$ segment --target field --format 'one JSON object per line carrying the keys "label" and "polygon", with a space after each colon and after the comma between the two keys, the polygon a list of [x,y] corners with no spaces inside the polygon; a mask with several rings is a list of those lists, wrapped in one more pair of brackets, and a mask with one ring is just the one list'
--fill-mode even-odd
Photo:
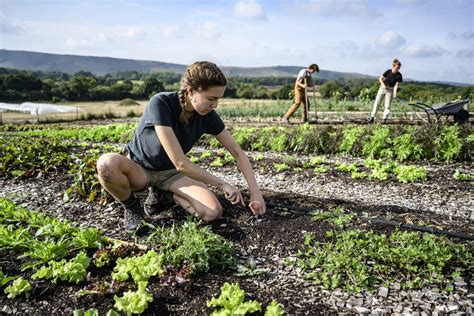
{"label": "field", "polygon": [[[120,205],[101,189],[96,177],[95,162],[102,153],[119,151],[132,135],[136,121],[96,120],[82,123],[0,125],[0,282],[5,295],[0,296],[1,311],[8,314],[80,314],[89,310],[89,315],[131,314],[182,315],[248,315],[387,314],[473,314],[474,169],[472,163],[474,135],[470,124],[417,125],[399,124],[380,125],[280,124],[244,124],[231,120],[225,122],[241,147],[248,153],[268,206],[268,214],[257,218],[245,207],[231,205],[218,190],[214,190],[224,209],[224,218],[209,225],[189,217],[180,206],[165,202],[159,214],[146,220],[150,225],[132,237],[124,232]],[[229,182],[245,189],[245,182],[232,157],[210,137],[204,137],[188,155],[190,160]],[[223,100],[221,116],[233,118],[230,112],[246,109],[242,101]],[[264,108],[286,109],[288,103],[248,101],[248,112]],[[142,203],[147,194],[139,193]],[[90,104],[91,111],[100,106]],[[361,106],[354,112],[367,110]]]}
{"label": "field", "polygon": [[[130,105],[126,106],[120,105],[120,101],[86,102],[63,102],[62,105],[77,107],[77,112],[46,114],[38,116],[27,113],[11,112],[0,113],[0,122],[9,123],[44,122],[42,123],[75,120],[89,120],[99,118],[111,118],[136,117],[142,114],[148,101],[138,100],[136,105]],[[230,119],[237,118],[249,120],[261,120],[281,118],[292,104],[292,100],[221,99],[217,111],[222,117]],[[372,102],[362,102],[362,101],[323,99],[317,95],[316,101],[310,93],[310,119],[337,121],[365,120],[369,115],[372,108]],[[426,120],[425,114],[408,105],[409,101],[405,100],[394,100],[391,115],[395,120],[418,121]],[[300,119],[299,109],[293,118]],[[379,110],[380,114],[383,110],[383,103]]]}

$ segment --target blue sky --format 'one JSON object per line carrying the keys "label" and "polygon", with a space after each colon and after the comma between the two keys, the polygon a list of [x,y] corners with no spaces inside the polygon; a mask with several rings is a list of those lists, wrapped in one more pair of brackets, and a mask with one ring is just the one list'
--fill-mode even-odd
{"label": "blue sky", "polygon": [[165,0],[64,1],[56,0],[44,1],[0,0],[0,48],[58,53],[152,60],[188,64],[196,60],[211,60],[220,65],[246,67],[284,65],[307,65],[315,61],[322,69],[378,75],[390,67],[391,60],[395,57],[401,60],[403,77],[418,80],[464,82],[474,84],[474,0],[285,0],[265,1],[261,0],[211,1]]}

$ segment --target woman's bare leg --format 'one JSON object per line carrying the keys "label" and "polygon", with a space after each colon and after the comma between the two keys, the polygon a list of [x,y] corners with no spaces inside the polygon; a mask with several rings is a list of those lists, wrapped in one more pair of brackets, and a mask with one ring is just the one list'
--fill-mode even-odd
{"label": "woman's bare leg", "polygon": [[172,184],[169,189],[173,193],[173,198],[189,213],[198,216],[206,221],[212,221],[218,219],[222,216],[222,207],[215,196],[207,187],[204,183],[195,180],[185,176],[179,179]]}

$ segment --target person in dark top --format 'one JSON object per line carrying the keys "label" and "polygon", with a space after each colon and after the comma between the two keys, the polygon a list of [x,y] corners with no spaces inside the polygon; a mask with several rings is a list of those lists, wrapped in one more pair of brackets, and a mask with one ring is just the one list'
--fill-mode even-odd
{"label": "person in dark top", "polygon": [[380,86],[374,103],[372,112],[370,117],[367,123],[374,123],[378,107],[381,101],[383,96],[385,96],[385,108],[383,114],[383,119],[382,123],[386,123],[390,112],[391,103],[393,98],[396,98],[398,89],[399,83],[403,81],[402,75],[399,71],[401,66],[401,62],[397,59],[393,59],[392,68],[384,72],[382,76],[379,77]]}
{"label": "person in dark top", "polygon": [[[210,185],[220,188],[228,200],[234,204],[245,204],[239,188],[213,175],[190,161],[185,155],[203,134],[213,135],[234,157],[248,185],[250,196],[249,208],[255,215],[263,215],[266,211],[266,205],[256,181],[252,167],[247,156],[226,129],[222,120],[214,110],[218,104],[219,99],[223,97],[227,82],[225,76],[215,64],[208,62],[196,62],[188,67],[181,80],[181,89],[176,92],[162,92],[153,96],[140,119],[132,140],[125,146],[123,154],[109,153],[103,155],[98,159],[97,166],[99,180],[103,187],[123,205],[125,226],[128,232],[136,232],[146,212],[149,217],[157,212],[157,207],[165,198],[174,201],[181,205],[186,211],[199,217],[206,221],[211,221],[222,217],[222,207],[216,197],[206,185]],[[149,193],[143,208],[133,193],[147,188]]]}

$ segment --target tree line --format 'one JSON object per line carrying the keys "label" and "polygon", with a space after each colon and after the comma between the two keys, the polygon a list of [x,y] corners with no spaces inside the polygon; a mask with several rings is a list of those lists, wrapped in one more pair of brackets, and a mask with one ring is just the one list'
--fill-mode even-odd
{"label": "tree line", "polygon": [[[14,69],[0,68],[0,102],[45,101],[49,102],[121,100],[127,98],[145,100],[157,92],[166,91],[174,91],[179,89],[180,75],[172,72],[141,73],[136,71],[127,71],[101,76],[97,76],[89,72],[81,72],[71,75],[59,72],[24,71]],[[232,98],[255,99],[276,99],[285,100],[293,98],[294,77],[230,77],[224,97]],[[331,98],[338,100],[345,98],[366,101],[374,99],[379,86],[377,79],[367,78],[357,78],[330,80],[315,78],[314,82],[323,98]],[[434,98],[442,97],[446,99],[469,98],[474,91],[472,86],[462,87],[443,84],[414,82],[406,82],[401,86],[399,97],[403,99],[414,99],[427,101]]]}

